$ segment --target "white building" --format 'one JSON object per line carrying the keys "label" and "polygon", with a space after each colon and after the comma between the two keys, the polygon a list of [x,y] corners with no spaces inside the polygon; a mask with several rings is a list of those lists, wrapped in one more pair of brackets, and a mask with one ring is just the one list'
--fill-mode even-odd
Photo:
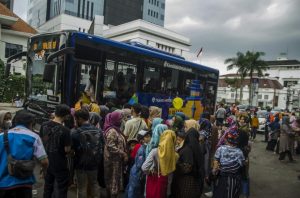
{"label": "white building", "polygon": [[294,85],[296,84],[300,84],[300,63],[298,60],[294,60],[280,59],[281,60],[271,61],[266,61],[266,62],[268,66],[268,70],[264,73],[268,73],[270,77],[273,77],[278,78],[279,82],[285,87],[287,87],[288,84]]}
{"label": "white building", "polygon": [[[6,63],[7,58],[17,53],[27,50],[27,42],[29,37],[37,33],[37,31],[17,16],[10,10],[2,4],[0,2],[0,41],[1,39],[0,46],[0,59]],[[15,73],[25,74],[25,67],[26,59],[12,63],[12,71]]]}
{"label": "white building", "polygon": [[[287,91],[286,87],[285,89],[276,78],[262,77],[264,78],[259,78],[258,89],[256,93],[254,94],[253,99],[254,100],[253,105],[257,106],[264,107],[264,108],[268,106],[273,108],[276,107],[283,109],[287,108],[286,107]],[[250,80],[247,76],[241,84],[239,80],[239,76],[236,74],[228,74],[226,75],[220,76],[217,94],[217,101],[219,102],[224,101],[231,104],[237,102],[241,104],[249,104],[249,90]],[[237,86],[233,85],[230,85],[226,79],[233,79],[238,78]],[[242,100],[240,102],[240,87],[242,83],[243,88],[242,96]]]}
{"label": "white building", "polygon": [[103,31],[103,37],[122,42],[137,42],[155,48],[162,50],[169,53],[175,54],[181,56],[185,56],[185,54],[189,52],[190,43],[190,39],[184,36],[155,24],[142,20],[138,19],[138,20],[133,21],[120,25],[111,27]]}

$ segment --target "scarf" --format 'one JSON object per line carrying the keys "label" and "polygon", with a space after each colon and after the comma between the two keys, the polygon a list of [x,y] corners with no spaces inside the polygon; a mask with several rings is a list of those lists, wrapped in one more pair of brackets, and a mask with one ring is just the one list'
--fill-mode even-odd
{"label": "scarf", "polygon": [[153,148],[157,148],[159,144],[161,134],[166,130],[168,129],[167,125],[163,124],[158,124],[154,129],[152,133],[152,136],[150,142],[147,146],[146,151],[146,157],[147,157]]}
{"label": "scarf", "polygon": [[162,124],[163,120],[164,119],[158,118],[154,118],[152,122],[151,130],[154,131],[154,129],[158,124]]}
{"label": "scarf", "polygon": [[178,132],[182,130],[184,126],[184,119],[183,121],[182,117],[178,116],[176,116],[175,115],[173,124],[172,129],[173,131]]}
{"label": "scarf", "polygon": [[122,112],[118,111],[117,111],[107,114],[106,119],[105,117],[104,130],[104,135],[107,135],[107,132],[112,128],[113,128],[119,133],[121,133],[120,128],[122,120]]}
{"label": "scarf", "polygon": [[162,109],[158,107],[154,106],[150,106],[149,109],[150,113],[149,118],[150,122],[154,122],[152,121],[156,118],[160,118],[162,113]]}
{"label": "scarf", "polygon": [[178,157],[175,151],[175,146],[176,136],[174,131],[170,130],[166,130],[161,136],[158,148],[158,155],[160,171],[161,175],[166,176],[173,172],[176,168],[176,162],[178,158]]}
{"label": "scarf", "polygon": [[183,147],[179,150],[180,158],[180,163],[186,163],[191,164],[193,165],[192,170],[193,176],[197,178],[200,178],[202,174],[204,165],[203,163],[204,161],[204,153],[199,143],[199,134],[195,128],[190,128],[187,133],[185,139]]}
{"label": "scarf", "polygon": [[186,120],[185,123],[185,131],[189,131],[189,129],[193,128],[197,130],[199,130],[200,127],[196,120],[190,119],[191,120]]}

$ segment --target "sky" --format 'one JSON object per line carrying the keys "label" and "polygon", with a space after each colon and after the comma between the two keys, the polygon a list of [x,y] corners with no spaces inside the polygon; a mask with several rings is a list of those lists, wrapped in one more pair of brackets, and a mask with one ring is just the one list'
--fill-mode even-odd
{"label": "sky", "polygon": [[[287,53],[287,58],[300,60],[300,0],[166,0],[165,27],[191,39],[191,52],[195,54],[191,56],[193,60],[205,65],[219,69],[221,74],[230,73],[234,71],[227,71],[224,60],[228,58],[235,57],[237,52],[256,51],[260,51],[265,52],[264,60],[276,60],[280,55],[280,53]],[[27,5],[27,0],[15,0],[15,6],[14,10],[17,15],[26,21]],[[197,60],[196,51],[203,47],[203,52]]]}

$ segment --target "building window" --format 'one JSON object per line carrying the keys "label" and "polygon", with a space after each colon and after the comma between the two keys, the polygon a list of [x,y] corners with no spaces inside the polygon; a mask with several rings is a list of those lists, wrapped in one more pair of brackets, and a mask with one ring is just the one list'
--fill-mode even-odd
{"label": "building window", "polygon": [[156,14],[156,18],[158,18],[158,11]]}
{"label": "building window", "polygon": [[159,6],[159,1],[157,1],[157,6]]}
{"label": "building window", "polygon": [[87,12],[86,19],[89,19],[89,6],[90,2],[88,0],[87,3]]}
{"label": "building window", "polygon": [[231,98],[233,99],[235,95],[234,93],[231,93]]}
{"label": "building window", "polygon": [[80,33],[81,29],[79,26],[79,31]]}
{"label": "building window", "polygon": [[151,9],[151,16],[153,16],[153,11]]}
{"label": "building window", "polygon": [[150,15],[150,9],[148,9],[148,15]]}
{"label": "building window", "polygon": [[262,99],[262,95],[258,95],[258,99]]}
{"label": "building window", "polygon": [[85,12],[85,0],[83,0],[82,11],[82,17],[80,18],[84,18],[85,14],[84,16]]}
{"label": "building window", "polygon": [[83,27],[83,32],[85,32],[85,29]]}
{"label": "building window", "polygon": [[269,96],[268,98],[268,95],[264,95],[264,99],[267,100],[268,100]]}
{"label": "building window", "polygon": [[79,18],[80,14],[80,10],[81,0],[78,0],[78,4],[77,15]]}
{"label": "building window", "polygon": [[74,0],[66,0],[66,2],[73,3],[74,3]]}
{"label": "building window", "polygon": [[164,9],[165,9],[165,3],[161,3],[161,8]]}
{"label": "building window", "polygon": [[164,15],[161,15],[161,20],[164,20]]}
{"label": "building window", "polygon": [[95,3],[91,2],[91,20],[92,20],[94,16],[93,15],[94,4]]}
{"label": "building window", "polygon": [[22,52],[23,48],[23,47],[24,46],[10,43],[5,43],[5,58],[7,58],[18,53]]}

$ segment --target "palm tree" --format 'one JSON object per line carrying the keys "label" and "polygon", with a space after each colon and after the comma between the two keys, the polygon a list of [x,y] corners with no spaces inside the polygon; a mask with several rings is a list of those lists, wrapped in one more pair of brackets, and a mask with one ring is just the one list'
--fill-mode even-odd
{"label": "palm tree", "polygon": [[235,92],[235,103],[237,103],[237,91],[238,87],[239,79],[235,77],[236,78],[227,78],[227,77],[223,80],[227,83],[226,84],[230,85],[230,87],[234,88]]}
{"label": "palm tree", "polygon": [[262,61],[261,56],[263,56],[266,54],[263,52],[253,52],[247,51],[246,54],[247,65],[246,68],[246,72],[249,76],[250,78],[249,97],[249,104],[252,105],[252,96],[253,98],[252,91],[253,87],[252,89],[253,74],[257,72],[257,76],[260,77],[264,75],[263,73],[266,69],[267,71],[267,64],[263,59]]}
{"label": "palm tree", "polygon": [[225,60],[225,64],[231,63],[227,66],[227,70],[231,70],[234,68],[238,68],[237,73],[241,75],[241,87],[240,102],[242,98],[242,83],[245,77],[248,76],[250,77],[249,96],[249,105],[251,105],[252,101],[252,87],[253,73],[257,73],[258,77],[263,76],[263,71],[267,70],[267,66],[266,62],[261,59],[261,56],[263,56],[266,54],[263,52],[253,52],[247,51],[245,55],[241,52],[237,52],[237,57],[231,58]]}
{"label": "palm tree", "polygon": [[242,84],[244,79],[246,75],[246,70],[245,68],[247,64],[246,63],[246,59],[245,55],[241,52],[237,52],[236,57],[226,59],[224,63],[226,64],[230,64],[227,66],[227,70],[231,70],[235,68],[237,68],[237,74],[240,75],[240,97],[239,101],[241,102],[243,97],[243,84]]}

